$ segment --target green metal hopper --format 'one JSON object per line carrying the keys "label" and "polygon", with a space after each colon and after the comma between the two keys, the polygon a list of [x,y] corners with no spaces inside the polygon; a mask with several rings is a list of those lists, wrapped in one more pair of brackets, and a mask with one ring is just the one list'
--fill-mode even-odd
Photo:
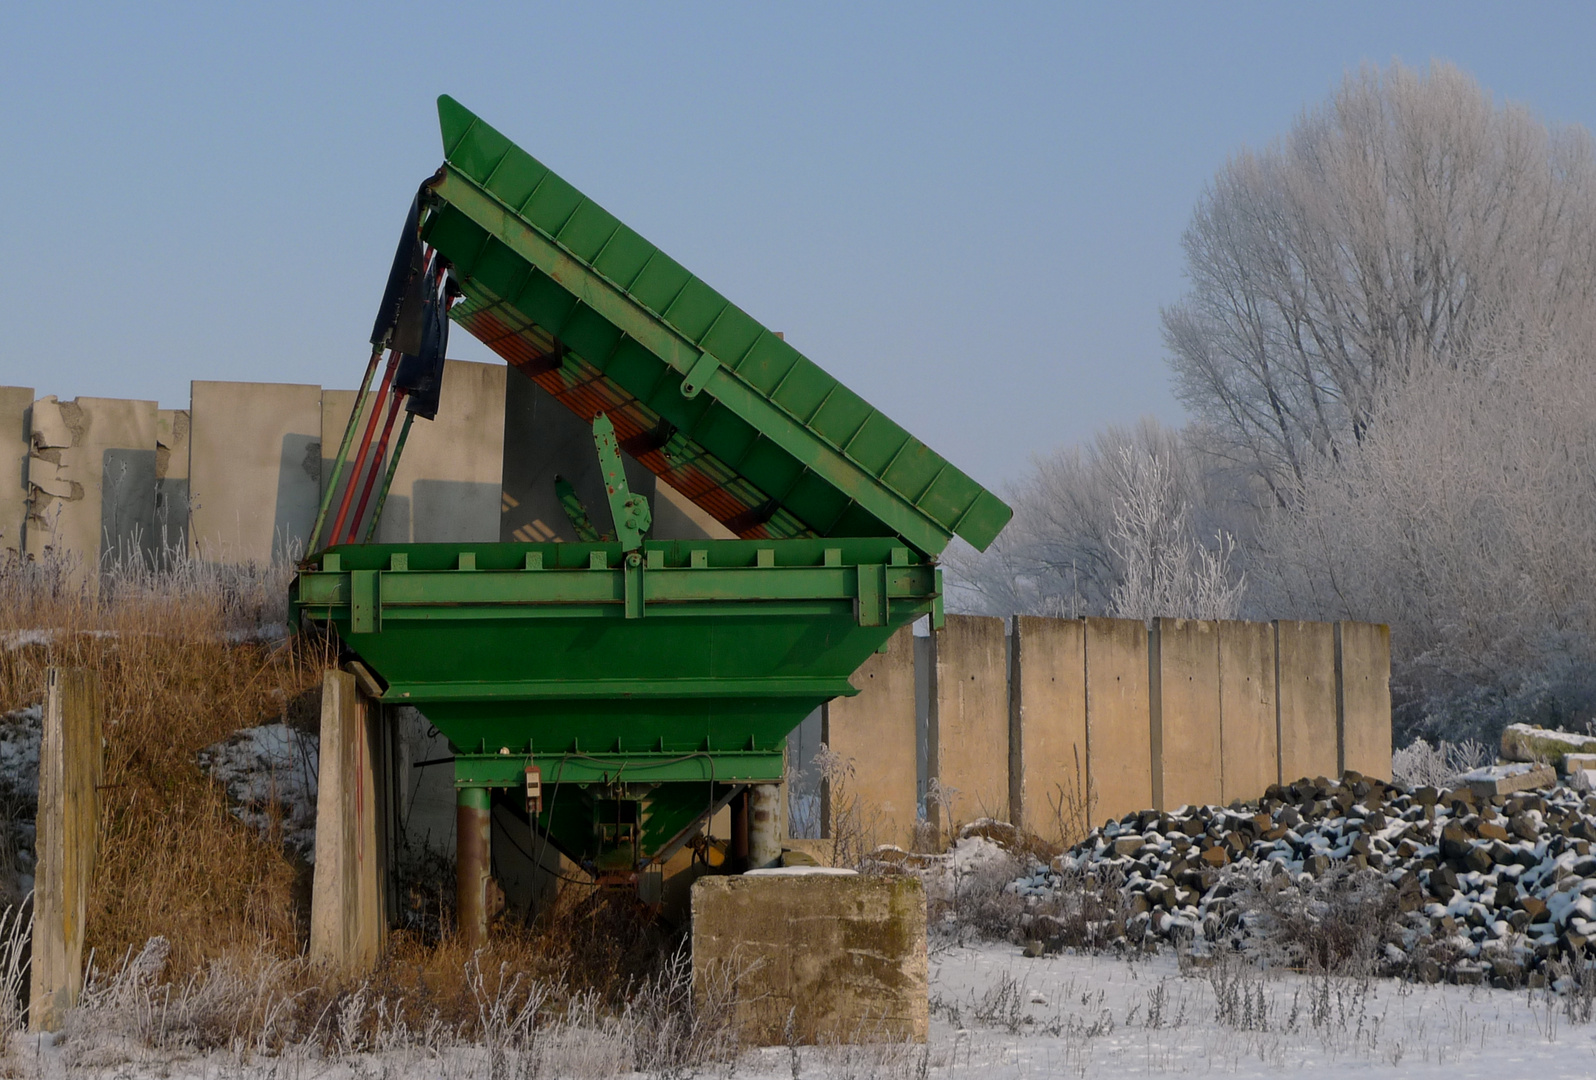
{"label": "green metal hopper", "polygon": [[327,624],[386,684],[384,701],[416,705],[450,741],[463,805],[482,805],[484,789],[524,789],[532,766],[542,789],[529,814],[549,841],[594,873],[630,873],[677,850],[709,813],[751,784],[779,782],[786,736],[802,718],[831,697],[853,693],[848,677],[901,626],[926,614],[941,619],[941,582],[934,560],[955,534],[984,549],[1011,517],[1002,502],[451,98],[438,100],[446,162],[423,189],[419,234],[446,262],[462,298],[449,315],[584,420],[612,429],[618,446],[741,538],[661,542],[643,537],[621,480],[610,488],[617,540],[591,543],[400,545],[340,544],[312,554],[293,589],[299,616]]}

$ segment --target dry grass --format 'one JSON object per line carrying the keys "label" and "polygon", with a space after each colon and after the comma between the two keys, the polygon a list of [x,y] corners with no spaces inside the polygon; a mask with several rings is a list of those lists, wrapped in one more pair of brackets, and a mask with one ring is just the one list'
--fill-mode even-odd
{"label": "dry grass", "polygon": [[330,661],[325,641],[280,638],[290,567],[223,569],[182,561],[160,572],[136,568],[106,574],[96,590],[74,585],[75,567],[47,560],[0,565],[0,712],[42,702],[49,666],[83,667],[98,673],[103,697],[107,757],[98,863],[87,926],[87,944],[101,956],[121,956],[159,935],[171,942],[170,970],[179,974],[197,971],[226,954],[297,956],[305,924],[305,872],[281,847],[232,818],[224,791],[202,773],[194,758],[199,750],[244,727],[283,719],[313,705],[321,671]]}

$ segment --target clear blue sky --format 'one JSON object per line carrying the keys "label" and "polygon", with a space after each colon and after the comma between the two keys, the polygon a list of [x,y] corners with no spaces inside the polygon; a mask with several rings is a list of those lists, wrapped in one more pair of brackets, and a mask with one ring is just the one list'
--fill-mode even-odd
{"label": "clear blue sky", "polygon": [[[271,5],[9,5],[0,24],[1,288],[16,304],[0,343],[0,382],[57,394],[154,398],[184,407],[191,378],[356,384],[392,246],[414,186],[441,162],[433,99],[451,93],[976,477],[994,485],[1021,475],[1031,454],[1148,412],[1178,422],[1163,359],[1157,311],[1183,291],[1179,237],[1204,184],[1234,149],[1269,141],[1362,61],[1451,59],[1501,97],[1529,105],[1551,122],[1596,125],[1595,8],[1572,5],[1428,4],[980,5],[741,4]],[[452,355],[485,360],[487,352],[460,332]]]}

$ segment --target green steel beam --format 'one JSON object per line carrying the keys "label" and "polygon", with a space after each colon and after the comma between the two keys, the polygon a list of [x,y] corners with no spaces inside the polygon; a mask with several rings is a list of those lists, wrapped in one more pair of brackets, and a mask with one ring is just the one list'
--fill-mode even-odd
{"label": "green steel beam", "polygon": [[706,391],[800,463],[826,477],[827,481],[905,540],[926,552],[941,552],[955,532],[942,527],[846,456],[819,439],[804,425],[739,379],[733,372],[547,236],[452,165],[445,165],[433,188],[444,199],[542,273],[554,281],[684,377],[683,394],[690,397]]}
{"label": "green steel beam", "polygon": [[562,679],[497,682],[465,682],[391,683],[383,698],[384,702],[405,704],[505,701],[558,701],[665,698],[677,699],[825,697],[854,696],[860,692],[845,678],[795,676],[791,677],[678,679],[646,680],[615,678],[599,683],[583,683]]}
{"label": "green steel beam", "polygon": [[732,783],[779,783],[784,774],[784,754],[779,751],[709,751],[690,754],[627,753],[623,754],[460,754],[455,757],[455,785],[460,788],[487,787],[518,788],[524,786],[526,765],[536,765],[541,771],[545,801],[550,799],[557,784],[655,783],[701,781]]}

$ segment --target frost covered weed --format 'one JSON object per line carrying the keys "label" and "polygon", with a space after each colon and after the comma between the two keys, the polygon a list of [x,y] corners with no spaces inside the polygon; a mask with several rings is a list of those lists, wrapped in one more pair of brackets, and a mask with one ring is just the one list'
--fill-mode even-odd
{"label": "frost covered weed", "polygon": [[1377,969],[1383,944],[1401,939],[1396,889],[1378,872],[1340,864],[1309,884],[1293,884],[1283,877],[1259,874],[1247,879],[1239,895],[1243,921],[1257,943],[1259,956],[1265,964],[1337,975],[1366,975]]}
{"label": "frost covered weed", "polygon": [[656,972],[636,978],[613,1000],[592,987],[578,989],[560,975],[533,976],[506,959],[478,950],[430,995],[425,981],[402,987],[387,971],[357,982],[339,983],[301,959],[285,961],[259,955],[252,964],[222,959],[174,982],[164,979],[168,946],[158,939],[108,973],[92,972],[78,1005],[66,1014],[62,1036],[68,1068],[174,1061],[221,1051],[241,1064],[294,1061],[309,1057],[353,1063],[358,1076],[362,1057],[448,1059],[464,1073],[496,1080],[544,1075],[557,1077],[686,1076],[714,1066],[730,1066],[741,1050],[732,1025],[743,970],[729,967],[703,973],[695,985],[685,948],[670,954]]}
{"label": "frost covered weed", "polygon": [[23,1015],[25,986],[32,922],[31,895],[21,903],[0,910],[0,1057],[5,1054],[12,1037],[21,1031]]}
{"label": "frost covered weed", "polygon": [[1439,739],[1434,746],[1422,737],[1417,737],[1407,746],[1394,752],[1392,756],[1392,773],[1395,781],[1411,788],[1433,786],[1439,789],[1452,787],[1457,777],[1486,763],[1490,755],[1486,746],[1477,740],[1467,739],[1455,744]]}

